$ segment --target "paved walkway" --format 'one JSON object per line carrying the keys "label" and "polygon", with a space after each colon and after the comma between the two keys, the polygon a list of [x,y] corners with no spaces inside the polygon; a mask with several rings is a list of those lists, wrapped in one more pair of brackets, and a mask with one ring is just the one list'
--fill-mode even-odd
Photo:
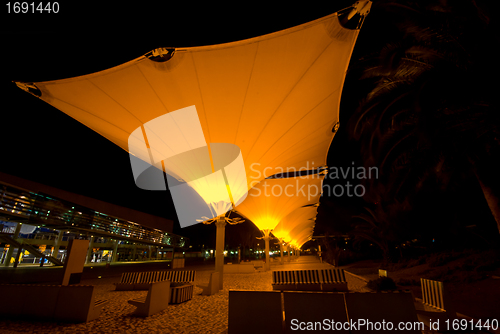
{"label": "paved walkway", "polygon": [[[24,321],[0,320],[0,333],[10,334],[27,333],[127,333],[208,333],[214,333],[218,334],[227,332],[228,297],[229,289],[272,290],[272,272],[257,272],[249,274],[224,274],[224,290],[212,296],[200,296],[201,288],[195,287],[193,300],[177,305],[171,305],[164,311],[146,318],[135,317],[131,315],[135,307],[127,303],[128,300],[145,296],[148,291],[114,291],[113,283],[118,281],[119,277],[112,277],[100,279],[90,279],[84,280],[80,283],[95,285],[97,299],[105,299],[109,301],[99,318],[88,323],[74,324],[35,321]],[[293,262],[282,265],[275,263],[271,263],[271,270],[294,270],[327,268],[332,266],[325,263],[321,264],[316,258],[304,256]],[[197,271],[195,284],[208,284],[211,267],[187,267],[186,269]],[[363,291],[364,281],[346,275],[348,282],[349,289],[353,291]],[[39,307],[43,307],[42,301]]]}

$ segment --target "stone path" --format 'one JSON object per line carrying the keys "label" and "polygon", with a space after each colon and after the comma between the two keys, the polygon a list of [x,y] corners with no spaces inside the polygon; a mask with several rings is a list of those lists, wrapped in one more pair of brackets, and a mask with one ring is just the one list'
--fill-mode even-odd
{"label": "stone path", "polygon": [[[128,300],[138,298],[146,295],[148,291],[114,291],[113,283],[119,281],[118,277],[82,281],[81,283],[95,285],[97,299],[105,299],[109,301],[98,319],[85,323],[78,324],[36,321],[0,320],[0,333],[4,334],[33,333],[89,333],[95,334],[102,333],[180,333],[196,333],[219,334],[227,332],[228,320],[228,301],[229,289],[260,290],[272,290],[272,272],[257,272],[249,274],[224,274],[224,290],[213,296],[201,296],[201,288],[195,287],[193,299],[184,303],[170,306],[161,312],[146,318],[137,317],[130,315],[136,308],[132,305],[127,303]],[[326,267],[331,267],[327,264],[323,264],[303,256],[296,263],[272,264],[271,269],[295,270]],[[350,275],[346,275],[350,291],[364,291],[365,282]],[[209,270],[197,270],[195,284],[208,284],[210,272]],[[40,301],[40,308],[44,303]]]}

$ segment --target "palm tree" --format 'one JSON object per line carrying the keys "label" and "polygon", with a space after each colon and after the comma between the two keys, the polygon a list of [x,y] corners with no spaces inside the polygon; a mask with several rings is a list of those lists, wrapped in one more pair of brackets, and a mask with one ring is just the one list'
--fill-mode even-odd
{"label": "palm tree", "polygon": [[491,78],[500,77],[494,57],[498,39],[491,30],[488,16],[471,0],[452,5],[445,1],[430,1],[415,3],[409,1],[376,3],[372,9],[372,15],[383,9],[401,34],[397,33],[378,50],[363,57],[356,66],[363,69],[361,78],[370,83],[370,90],[351,119],[349,127],[352,137],[360,142],[365,165],[379,167],[381,180],[370,180],[366,199],[374,203],[402,203],[411,199],[418,194],[429,179],[433,179],[444,189],[451,182],[459,182],[456,171],[470,171],[477,179],[500,232],[499,182],[496,176],[500,166],[496,158],[500,152],[500,113],[499,102]]}

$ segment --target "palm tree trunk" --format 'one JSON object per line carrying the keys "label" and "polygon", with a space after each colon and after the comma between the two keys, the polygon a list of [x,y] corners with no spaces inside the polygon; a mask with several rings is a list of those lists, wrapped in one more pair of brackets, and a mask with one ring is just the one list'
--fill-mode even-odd
{"label": "palm tree trunk", "polygon": [[500,199],[498,198],[490,187],[484,184],[484,183],[479,176],[476,169],[475,168],[473,169],[480,185],[485,198],[493,216],[496,222],[496,223],[500,234]]}

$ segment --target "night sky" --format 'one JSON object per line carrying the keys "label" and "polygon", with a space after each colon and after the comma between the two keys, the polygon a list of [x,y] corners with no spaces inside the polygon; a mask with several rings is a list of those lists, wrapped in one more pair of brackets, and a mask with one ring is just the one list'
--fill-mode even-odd
{"label": "night sky", "polygon": [[[169,192],[142,191],[135,186],[127,153],[88,128],[53,107],[16,87],[12,80],[29,81],[42,81],[60,79],[92,73],[118,65],[141,56],[157,47],[184,47],[222,43],[254,37],[302,24],[347,7],[355,1],[308,2],[299,5],[284,1],[282,6],[259,6],[253,3],[228,9],[222,6],[208,5],[198,7],[189,2],[182,5],[140,8],[140,3],[124,8],[118,6],[79,4],[60,4],[60,13],[6,14],[7,8],[2,8],[1,37],[2,50],[1,93],[2,100],[0,124],[2,143],[0,158],[0,171],[84,195],[176,220],[176,215]],[[358,159],[355,147],[348,143],[344,123],[350,110],[357,106],[356,88],[347,75],[340,114],[341,127],[332,145],[328,160],[330,166],[349,166]],[[370,23],[370,13],[361,31],[355,49],[353,59],[370,47],[378,33]],[[323,208],[339,206],[343,199],[330,199]],[[318,223],[330,223],[322,214],[318,218]]]}

